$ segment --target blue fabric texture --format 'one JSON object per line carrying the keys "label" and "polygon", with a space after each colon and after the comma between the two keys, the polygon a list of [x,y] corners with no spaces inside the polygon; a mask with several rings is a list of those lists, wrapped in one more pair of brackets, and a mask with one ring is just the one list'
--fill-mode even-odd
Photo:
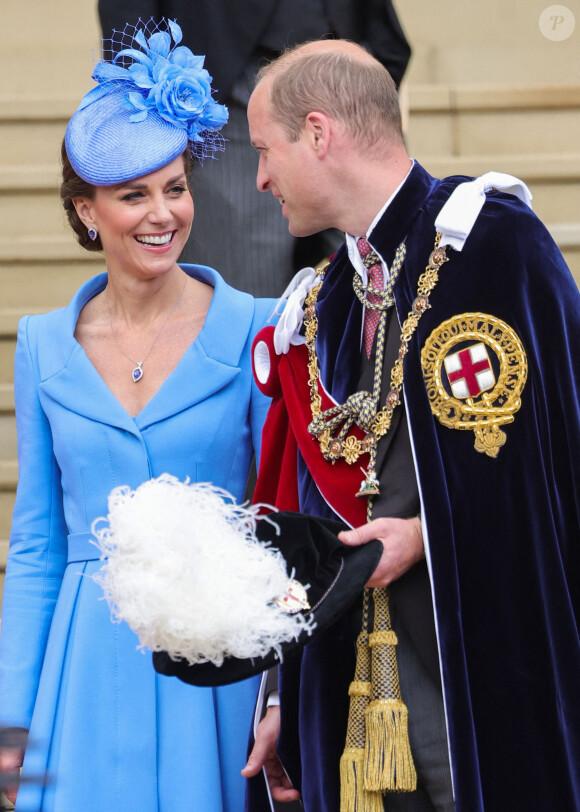
{"label": "blue fabric texture", "polygon": [[184,152],[188,144],[187,132],[166,121],[155,111],[150,112],[146,119],[135,124],[131,120],[134,114],[125,107],[124,92],[114,88],[90,105],[75,112],[70,121],[66,131],[65,142],[68,157],[75,172],[88,183],[97,186],[108,186],[118,184],[153,172],[168,164]]}
{"label": "blue fabric texture", "polygon": [[228,119],[228,109],[214,100],[209,72],[203,67],[205,56],[195,56],[188,47],[181,45],[182,31],[176,21],[162,19],[159,23],[152,20],[145,24],[140,20],[137,27],[127,23],[123,30],[115,33],[115,41],[123,50],[97,63],[92,77],[98,84],[85,95],[67,127],[65,138],[67,154],[76,173],[87,182],[96,186],[116,185],[155,171],[168,164],[189,147],[191,154],[201,161],[224,147],[219,131]]}
{"label": "blue fabric texture", "polygon": [[16,388],[20,473],[4,594],[0,656],[0,724],[30,728],[30,742],[24,765],[23,777],[47,774],[47,786],[22,783],[17,806],[19,812],[116,809],[125,812],[236,812],[243,808],[244,782],[241,775],[258,683],[257,678],[219,689],[201,689],[155,674],[150,655],[137,650],[138,639],[125,623],[113,624],[101,590],[90,577],[100,568],[99,560],[67,561],[67,536],[80,540],[97,517],[107,515],[107,496],[115,486],[134,487],[165,472],[194,481],[212,481],[242,499],[253,452],[259,452],[261,427],[269,404],[253,384],[250,355],[252,338],[274,308],[270,300],[257,300],[228,286],[214,270],[200,266],[182,266],[188,274],[213,286],[215,291],[204,326],[159,391],[133,420],[101,379],[73,335],[77,318],[84,304],[106,286],[106,274],[86,282],[66,309],[21,320],[16,357]]}
{"label": "blue fabric texture", "polygon": [[[457,811],[580,809],[580,531],[580,400],[580,293],[556,245],[537,217],[514,197],[491,191],[462,252],[451,251],[406,355],[404,389],[424,515],[425,541],[430,559]],[[508,439],[496,458],[475,451],[473,431],[446,428],[432,414],[421,364],[421,351],[432,332],[448,319],[467,313],[484,313],[506,322],[520,337],[528,362],[528,375],[513,422],[504,427]],[[347,691],[354,661],[353,619],[345,618],[331,632],[282,666],[283,731],[280,749],[284,763],[302,791],[307,811],[334,812],[338,807],[338,762],[346,730]],[[434,219],[461,177],[435,180],[416,163],[409,178],[368,239],[389,264],[399,243],[406,237],[407,257],[395,289],[396,307],[401,324],[409,312],[435,240]],[[360,351],[360,306],[352,291],[353,270],[343,247],[332,261],[319,296],[317,345],[323,382],[339,402],[353,392],[358,378]],[[301,510],[332,517],[300,459]]]}

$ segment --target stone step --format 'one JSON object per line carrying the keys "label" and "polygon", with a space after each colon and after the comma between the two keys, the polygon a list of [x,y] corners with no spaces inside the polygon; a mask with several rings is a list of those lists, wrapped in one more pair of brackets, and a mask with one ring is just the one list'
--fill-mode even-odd
{"label": "stone step", "polygon": [[78,98],[53,96],[45,99],[0,98],[0,166],[9,167],[32,163],[38,166],[47,165],[58,178],[61,146],[68,120],[78,105]]}
{"label": "stone step", "polygon": [[7,384],[13,382],[14,358],[14,354],[16,341],[14,337],[2,336],[4,337],[0,337],[0,384]]}
{"label": "stone step", "polygon": [[533,196],[532,207],[543,222],[553,228],[556,224],[580,222],[580,177],[576,179],[568,178],[560,181],[550,180],[527,181]]}
{"label": "stone step", "polygon": [[[0,493],[13,491],[16,487],[18,476],[18,463],[14,460],[4,460],[0,460]],[[0,538],[2,538],[2,533],[0,530]]]}
{"label": "stone step", "polygon": [[464,156],[474,154],[498,154],[531,155],[542,152],[549,145],[550,151],[571,152],[578,148],[576,134],[580,129],[580,110],[551,110],[549,114],[540,110],[503,111],[494,110],[482,111],[458,111],[455,115],[435,116],[430,112],[426,117],[411,113],[408,133],[409,143],[417,154],[432,153],[434,144],[439,154],[444,155]]}
{"label": "stone step", "polygon": [[12,382],[0,384],[0,415],[7,414],[14,414],[14,388]]}
{"label": "stone step", "polygon": [[419,157],[429,154],[460,156],[495,154],[531,155],[549,152],[572,153],[578,151],[576,134],[580,129],[580,85],[538,86],[457,86],[415,85],[407,89],[408,113],[407,138],[411,151]]}
{"label": "stone step", "polygon": [[12,467],[17,456],[16,433],[16,425],[14,416],[9,413],[4,413],[0,415],[0,467],[4,465],[8,466],[6,471],[0,470],[0,490],[3,488],[11,488],[14,483],[10,476],[13,471]]}
{"label": "stone step", "polygon": [[[529,186],[533,196],[533,209],[552,232],[562,224],[566,224],[572,232],[580,222],[580,152],[562,155],[552,154],[539,157],[498,154],[493,156],[481,155],[471,155],[464,157],[445,157],[430,155],[425,155],[420,161],[430,173],[437,177],[444,177],[456,174],[463,174],[477,176],[492,170],[513,175],[523,180]],[[580,284],[580,268],[576,268],[575,275]]]}
{"label": "stone step", "polygon": [[78,288],[88,279],[105,268],[103,256],[92,255],[85,251],[83,255],[87,257],[86,261],[72,262],[64,259],[51,261],[46,260],[41,262],[27,261],[4,261],[0,270],[0,286],[2,290],[2,307],[21,312],[26,312],[52,309],[66,304]]}
{"label": "stone step", "polygon": [[65,221],[65,216],[56,189],[41,189],[33,187],[32,188],[5,192],[0,195],[0,220],[3,224],[5,234],[10,235],[8,239],[17,241],[31,234],[38,238],[44,235],[68,235],[72,243],[74,238]]}
{"label": "stone step", "polygon": [[[8,539],[10,534],[10,528],[15,498],[15,486],[9,490],[0,491],[0,550],[2,545],[2,539]],[[0,557],[0,564],[2,563],[2,559]]]}
{"label": "stone step", "polygon": [[409,106],[415,112],[430,112],[447,111],[453,113],[457,111],[476,111],[495,110],[499,111],[530,110],[539,110],[550,111],[564,109],[577,109],[580,105],[580,86],[579,82],[553,84],[495,83],[456,83],[452,84],[421,83],[416,82],[408,84]]}
{"label": "stone step", "polygon": [[0,539],[7,537],[8,533],[18,475],[16,432],[13,403],[13,385],[4,383],[0,388]]}
{"label": "stone step", "polygon": [[4,476],[6,464],[0,462],[0,571],[4,570],[8,548],[8,540],[10,533],[10,527],[14,503],[16,482],[14,478],[16,473],[10,471],[9,476],[10,481],[9,485],[5,490],[4,483]]}
{"label": "stone step", "polygon": [[459,79],[465,83],[562,83],[580,81],[580,61],[578,57],[578,5],[576,1],[561,7],[571,16],[573,11],[576,16],[576,31],[567,40],[551,41],[545,24],[540,25],[543,12],[560,13],[548,10],[549,3],[507,2],[503,0],[488,0],[482,3],[461,3],[454,0],[445,0],[434,5],[423,0],[398,0],[395,5],[399,18],[413,49],[407,80],[417,83],[452,83]]}
{"label": "stone step", "polygon": [[[34,263],[53,262],[63,262],[89,260],[104,262],[103,256],[96,253],[92,254],[81,248],[76,241],[73,233],[70,229],[66,230],[64,224],[57,234],[30,234],[19,236],[0,236],[0,261],[3,265],[10,262],[30,262]],[[95,272],[99,272],[98,268]]]}
{"label": "stone step", "polygon": [[577,147],[576,150],[564,153],[547,152],[530,155],[516,155],[501,153],[490,154],[480,153],[473,153],[463,156],[434,154],[427,151],[416,158],[434,175],[441,177],[458,173],[463,174],[479,175],[491,169],[516,175],[531,185],[541,183],[577,183],[580,178],[580,152]]}
{"label": "stone step", "polygon": [[74,108],[72,99],[65,100],[57,98],[31,101],[11,98],[0,98],[0,192],[4,195],[14,196],[19,192],[33,191],[39,194],[55,195],[58,202],[58,189],[61,181],[60,172],[60,146],[63,138],[67,120]]}

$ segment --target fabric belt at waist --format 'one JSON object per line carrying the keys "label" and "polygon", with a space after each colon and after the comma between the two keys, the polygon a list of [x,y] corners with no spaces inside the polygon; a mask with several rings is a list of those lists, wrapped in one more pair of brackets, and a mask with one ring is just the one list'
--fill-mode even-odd
{"label": "fabric belt at waist", "polygon": [[96,545],[96,540],[92,533],[87,532],[68,535],[68,563],[79,562],[93,560],[99,560],[102,554]]}

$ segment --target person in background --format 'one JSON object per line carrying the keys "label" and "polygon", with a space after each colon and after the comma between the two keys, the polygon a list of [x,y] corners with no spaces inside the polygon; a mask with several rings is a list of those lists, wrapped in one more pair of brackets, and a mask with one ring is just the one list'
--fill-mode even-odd
{"label": "person in background", "polygon": [[[275,305],[231,288],[213,268],[177,263],[190,232],[195,210],[188,182],[192,159],[207,159],[220,144],[219,132],[228,111],[214,100],[204,61],[182,45],[180,27],[171,20],[146,30],[125,29],[126,56],[115,63],[100,61],[93,74],[98,83],[84,98],[68,124],[63,149],[62,201],[78,242],[89,251],[102,251],[106,270],[82,286],[65,309],[21,319],[14,368],[20,471],[4,591],[0,653],[0,724],[29,737],[16,808],[20,812],[95,812],[106,809],[127,812],[242,812],[246,784],[238,771],[244,760],[257,686],[255,679],[219,689],[197,689],[156,675],[149,656],[138,650],[138,638],[125,623],[114,623],[95,576],[101,566],[91,530],[94,521],[108,514],[107,497],[118,486],[134,487],[165,472],[184,480],[212,482],[242,499],[253,455],[258,452],[268,401],[253,385],[250,344]],[[13,745],[0,750],[0,770],[18,770],[24,746]],[[17,787],[11,785],[7,792],[14,801]],[[28,780],[46,774],[46,782]]]}
{"label": "person in background", "polygon": [[345,241],[328,266],[301,278],[276,327],[265,328],[257,337],[255,363],[261,387],[275,397],[265,427],[255,501],[346,521],[353,528],[339,536],[348,545],[381,539],[385,550],[355,613],[344,618],[280,666],[280,707],[268,708],[244,774],[252,777],[265,764],[275,798],[301,796],[306,812],[422,811],[572,810],[580,808],[580,525],[580,354],[580,294],[557,246],[530,207],[530,190],[513,176],[490,172],[480,178],[433,179],[405,150],[396,87],[381,63],[352,42],[309,42],[281,56],[260,73],[248,107],[251,140],[259,155],[257,188],[277,198],[291,234],[301,237],[332,226],[345,232]]}
{"label": "person in background", "polygon": [[182,26],[185,44],[197,52],[206,54],[206,66],[213,78],[219,100],[228,105],[230,118],[222,133],[229,143],[225,155],[215,162],[210,162],[193,177],[194,194],[199,207],[190,238],[184,249],[183,259],[218,267],[228,282],[257,296],[279,296],[298,268],[316,264],[339,248],[342,237],[336,230],[327,230],[304,237],[290,235],[279,215],[277,201],[259,194],[255,187],[255,156],[249,142],[246,110],[258,68],[290,45],[324,36],[346,38],[363,44],[389,71],[398,85],[404,75],[410,56],[410,48],[399,22],[391,0],[205,0],[196,3],[179,0],[98,0],[98,10],[103,36],[110,37],[128,21],[133,23],[153,17],[177,18]]}

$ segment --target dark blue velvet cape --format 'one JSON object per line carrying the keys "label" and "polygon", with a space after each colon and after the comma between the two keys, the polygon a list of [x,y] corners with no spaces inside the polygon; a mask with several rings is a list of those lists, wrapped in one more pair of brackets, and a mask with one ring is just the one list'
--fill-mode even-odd
{"label": "dark blue velvet cape", "polygon": [[[404,388],[424,512],[431,566],[457,812],[535,812],[580,810],[580,496],[580,407],[579,403],[580,295],[557,247],[537,217],[513,196],[491,192],[461,253],[451,251],[406,356]],[[495,460],[475,450],[473,432],[446,428],[432,415],[421,367],[421,350],[432,331],[447,319],[467,312],[481,312],[503,320],[513,328],[523,344],[529,367],[519,412],[504,430],[508,438]],[[354,668],[354,642],[359,618],[351,614],[315,643],[285,661],[281,670],[282,713],[281,758],[296,786],[301,789],[308,812],[338,811],[338,764],[346,732],[347,690]],[[433,179],[417,164],[369,239],[390,265],[397,245],[406,237],[407,257],[395,290],[397,315],[402,324],[416,295],[417,283],[434,245],[434,219],[455,186],[466,178]],[[361,308],[352,291],[352,269],[344,245],[329,266],[318,304],[319,331],[317,345],[323,383],[339,402],[355,390],[359,368]],[[299,459],[301,510],[321,515],[332,515]]]}

